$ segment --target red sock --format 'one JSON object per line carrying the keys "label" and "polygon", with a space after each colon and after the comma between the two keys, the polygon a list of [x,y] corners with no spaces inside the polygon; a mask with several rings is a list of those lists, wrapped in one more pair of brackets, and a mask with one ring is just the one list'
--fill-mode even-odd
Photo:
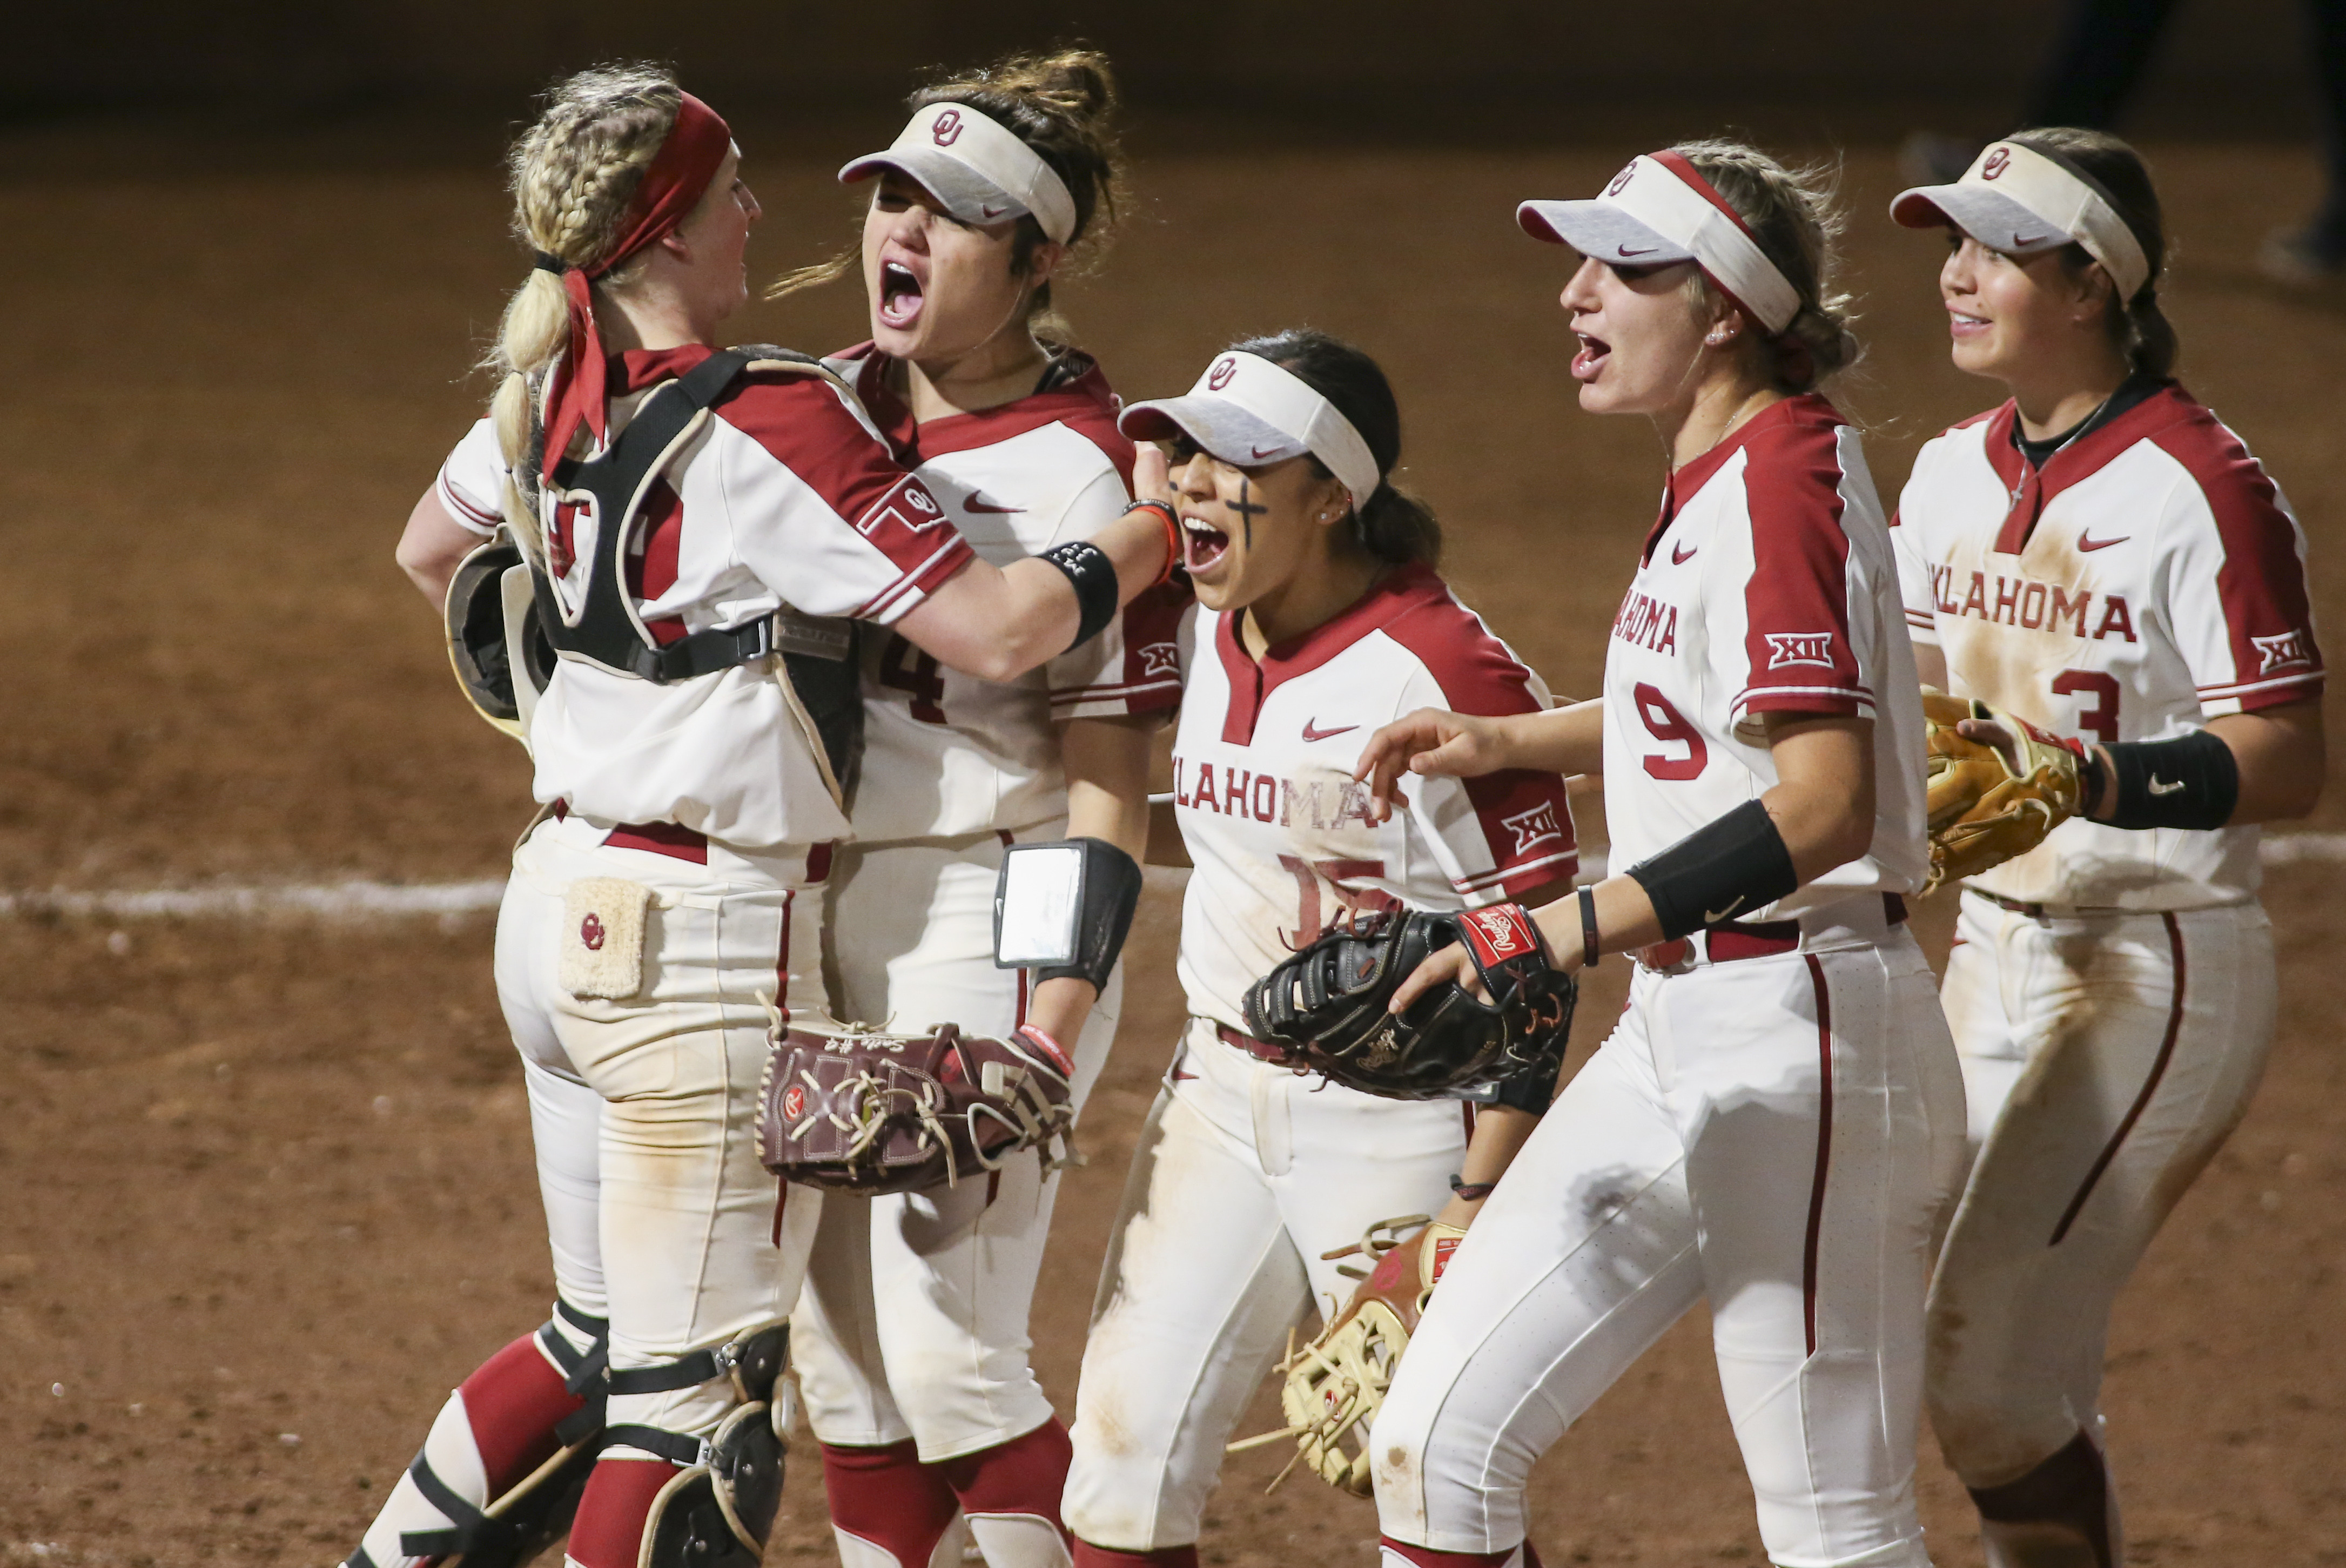
{"label": "red sock", "polygon": [[678,1473],[676,1466],[660,1460],[606,1459],[597,1462],[582,1497],[566,1548],[568,1558],[585,1568],[638,1568],[645,1523],[656,1494]]}
{"label": "red sock", "polygon": [[533,1333],[512,1342],[495,1354],[465,1380],[459,1390],[492,1500],[501,1495],[550,1458],[559,1446],[554,1434],[556,1425],[580,1408],[584,1401],[566,1389],[562,1376],[547,1361]]}
{"label": "red sock", "polygon": [[1398,1542],[1388,1536],[1381,1536],[1381,1547],[1396,1554],[1418,1568],[1504,1568],[1521,1553],[1523,1568],[1543,1568],[1532,1543],[1527,1540],[1518,1547],[1500,1552],[1481,1553],[1440,1551]]}
{"label": "red sock", "polygon": [[939,1466],[923,1465],[914,1441],[910,1439],[883,1447],[837,1447],[821,1444],[825,1485],[831,1520],[836,1528],[887,1552],[904,1568],[924,1568],[958,1510],[957,1496]]}
{"label": "red sock", "polygon": [[1073,1547],[1074,1568],[1198,1568],[1198,1548],[1195,1544],[1161,1548],[1137,1553],[1111,1550],[1076,1539]]}
{"label": "red sock", "polygon": [[1071,1441],[1065,1426],[1055,1417],[1039,1427],[1007,1442],[930,1467],[944,1476],[965,1514],[1016,1514],[1043,1518],[1072,1543],[1062,1519],[1061,1502],[1072,1456]]}

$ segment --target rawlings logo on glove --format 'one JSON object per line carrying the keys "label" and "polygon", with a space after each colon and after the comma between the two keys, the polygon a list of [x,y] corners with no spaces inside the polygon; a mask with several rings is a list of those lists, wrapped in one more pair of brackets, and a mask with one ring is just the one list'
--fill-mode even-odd
{"label": "rawlings logo on glove", "polygon": [[[1926,805],[1931,871],[1923,892],[1976,875],[2033,849],[2080,809],[2082,756],[2076,748],[1978,699],[1958,698],[1925,687],[1923,692],[1928,753]],[[1984,740],[1965,737],[1956,728],[1966,720],[1999,726],[2011,741],[2011,753]]]}
{"label": "rawlings logo on glove", "polygon": [[[1374,914],[1331,930],[1252,985],[1242,1001],[1248,1030],[1256,1039],[1282,1048],[1286,1063],[1372,1095],[1403,1099],[1433,1098],[1543,1073],[1551,1085],[1563,1056],[1577,993],[1574,979],[1551,966],[1529,912],[1512,902],[1458,913],[1412,911]],[[1454,982],[1435,986],[1399,1015],[1387,1011],[1392,995],[1428,954],[1463,939],[1490,1000],[1484,1001]]]}
{"label": "rawlings logo on glove", "polygon": [[[1352,1278],[1366,1276],[1343,1310],[1321,1334],[1299,1350],[1292,1346],[1280,1366],[1282,1408],[1290,1424],[1281,1430],[1227,1445],[1231,1453],[1291,1438],[1299,1453],[1270,1484],[1273,1488],[1300,1461],[1331,1483],[1360,1497],[1372,1494],[1369,1431],[1433,1291],[1464,1231],[1416,1215],[1378,1222],[1357,1245],[1322,1255],[1330,1259],[1358,1254],[1371,1260],[1371,1269],[1341,1269]],[[1416,1227],[1404,1239],[1399,1233]]]}
{"label": "rawlings logo on glove", "polygon": [[1057,1044],[1037,1028],[1024,1026],[1008,1042],[964,1035],[946,1023],[923,1035],[895,1035],[852,1029],[836,1035],[789,1028],[774,1045],[760,1088],[758,1130],[761,1164],[784,1179],[816,1187],[867,1195],[925,1190],[997,1168],[1022,1149],[1039,1148],[1047,1169],[1071,1163],[1066,1140],[1070,1123],[1073,1064]]}

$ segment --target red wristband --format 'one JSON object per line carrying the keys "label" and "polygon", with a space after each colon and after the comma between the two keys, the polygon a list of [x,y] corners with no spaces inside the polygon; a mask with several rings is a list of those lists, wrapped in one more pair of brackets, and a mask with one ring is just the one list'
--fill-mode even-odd
{"label": "red wristband", "polygon": [[1135,511],[1146,509],[1158,514],[1164,527],[1168,552],[1166,564],[1151,585],[1160,585],[1168,581],[1183,561],[1184,555],[1182,533],[1177,512],[1170,504],[1155,498],[1139,498],[1131,502],[1125,510],[1126,516]]}

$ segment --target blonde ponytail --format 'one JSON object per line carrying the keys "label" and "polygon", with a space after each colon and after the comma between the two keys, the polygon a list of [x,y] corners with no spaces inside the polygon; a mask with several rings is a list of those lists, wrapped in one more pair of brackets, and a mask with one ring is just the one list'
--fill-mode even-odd
{"label": "blonde ponytail", "polygon": [[[620,242],[621,226],[643,175],[674,126],[684,95],[671,76],[650,66],[609,66],[580,72],[551,89],[538,119],[516,142],[507,158],[517,237],[536,252],[567,267],[592,268]],[[504,504],[506,519],[532,555],[540,554],[536,505],[544,421],[538,401],[548,373],[571,346],[568,304],[560,275],[536,265],[507,303],[490,365],[504,374],[491,408],[494,429],[509,473]],[[636,269],[631,262],[606,274],[595,286],[624,286]]]}

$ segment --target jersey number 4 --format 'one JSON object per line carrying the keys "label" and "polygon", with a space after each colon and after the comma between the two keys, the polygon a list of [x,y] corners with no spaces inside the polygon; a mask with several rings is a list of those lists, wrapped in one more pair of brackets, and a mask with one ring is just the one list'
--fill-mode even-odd
{"label": "jersey number 4", "polygon": [[879,680],[883,687],[911,693],[910,712],[917,721],[944,726],[948,720],[941,705],[945,689],[937,658],[921,650],[899,634],[892,634],[880,659]]}

